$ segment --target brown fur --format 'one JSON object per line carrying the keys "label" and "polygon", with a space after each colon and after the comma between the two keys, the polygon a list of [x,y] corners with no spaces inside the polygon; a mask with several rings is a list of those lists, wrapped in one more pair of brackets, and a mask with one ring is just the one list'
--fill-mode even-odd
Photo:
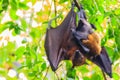
{"label": "brown fur", "polygon": [[90,53],[93,53],[95,55],[99,55],[101,51],[100,40],[99,35],[98,37],[97,33],[93,33],[89,35],[88,34],[88,39],[86,40],[82,40],[82,43],[87,47],[90,49]]}
{"label": "brown fur", "polygon": [[79,46],[74,42],[72,40],[74,39],[68,39],[68,46],[66,46],[66,50],[68,59],[72,61],[73,67],[75,66],[79,66],[84,64],[86,59],[82,53],[81,52],[79,58],[75,58],[75,54],[76,50],[79,50]]}

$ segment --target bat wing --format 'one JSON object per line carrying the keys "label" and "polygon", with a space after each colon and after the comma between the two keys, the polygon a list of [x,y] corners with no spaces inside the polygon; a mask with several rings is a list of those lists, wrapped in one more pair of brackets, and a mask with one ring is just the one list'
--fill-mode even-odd
{"label": "bat wing", "polygon": [[73,10],[72,8],[64,20],[60,25],[55,28],[47,29],[46,37],[45,41],[45,45],[44,45],[48,60],[49,60],[50,64],[51,67],[54,72],[58,67],[58,65],[60,61],[65,59],[65,54],[66,54],[65,50],[64,45],[68,45],[66,43],[68,37],[70,36],[71,30],[72,27],[76,27],[76,20],[75,22],[76,18],[76,14]]}
{"label": "bat wing", "polygon": [[102,49],[101,54],[96,57],[94,57],[91,61],[98,65],[99,67],[111,77],[112,77],[112,73],[111,62],[106,51],[104,47],[102,47]]}

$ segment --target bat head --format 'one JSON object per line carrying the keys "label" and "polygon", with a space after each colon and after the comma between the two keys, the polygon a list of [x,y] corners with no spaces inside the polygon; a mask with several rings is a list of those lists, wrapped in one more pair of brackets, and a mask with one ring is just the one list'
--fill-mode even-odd
{"label": "bat head", "polygon": [[84,56],[79,50],[76,50],[74,54],[73,53],[72,58],[73,68],[75,66],[79,66],[85,63],[86,58]]}

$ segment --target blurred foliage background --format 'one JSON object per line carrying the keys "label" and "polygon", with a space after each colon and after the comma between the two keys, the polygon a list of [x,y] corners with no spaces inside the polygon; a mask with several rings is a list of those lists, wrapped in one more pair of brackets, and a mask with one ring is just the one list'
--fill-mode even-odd
{"label": "blurred foliage background", "polygon": [[[51,25],[54,27],[62,22],[65,17],[70,9],[72,0],[0,0],[0,80],[57,80],[58,78],[62,80],[104,80],[100,68],[98,67],[94,64],[88,61],[89,65],[85,65],[77,67],[73,70],[70,69],[72,65],[70,61],[65,61],[61,62],[62,67],[61,65],[59,68],[56,72],[56,75],[51,69],[49,63],[47,60],[44,48],[44,43],[46,30],[48,27],[48,22],[52,19],[59,15],[58,19],[52,21]],[[83,6],[85,10],[87,15],[88,21],[96,25],[97,29],[97,34],[98,32],[102,40],[101,41],[101,45],[106,47],[108,53],[112,61],[113,79],[111,79],[107,76],[108,80],[120,80],[120,23],[120,0],[78,0]]]}

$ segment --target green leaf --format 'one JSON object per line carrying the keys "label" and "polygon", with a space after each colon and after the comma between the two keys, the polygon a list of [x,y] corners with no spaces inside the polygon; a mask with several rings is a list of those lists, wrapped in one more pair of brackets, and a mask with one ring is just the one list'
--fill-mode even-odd
{"label": "green leaf", "polygon": [[102,37],[101,44],[101,46],[104,46],[108,39],[108,37],[106,35],[103,39]]}
{"label": "green leaf", "polygon": [[113,48],[109,47],[110,46],[105,46],[106,49],[108,54],[112,59],[114,52]]}
{"label": "green leaf", "polygon": [[113,15],[111,18],[111,22],[112,26],[116,26],[117,25],[117,21],[115,20],[117,20]]}
{"label": "green leaf", "polygon": [[116,73],[113,73],[113,76],[114,80],[119,80],[120,79],[120,75]]}
{"label": "green leaf", "polygon": [[14,26],[14,30],[16,34],[20,34],[21,30],[22,30],[18,24],[15,24]]}
{"label": "green leaf", "polygon": [[32,60],[31,56],[27,56],[26,59],[27,57],[26,62],[26,64],[29,69],[31,69],[33,66]]}
{"label": "green leaf", "polygon": [[24,20],[26,19],[21,19],[21,28],[22,26],[23,30],[26,30],[27,26],[28,26],[26,21]]}
{"label": "green leaf", "polygon": [[11,42],[8,42],[6,46],[4,46],[0,47],[0,54],[1,52],[0,57],[1,57],[0,60],[0,64],[2,64],[3,62],[7,62],[12,60],[9,58],[11,54],[14,54],[15,50],[14,52],[15,48],[15,43]]}
{"label": "green leaf", "polygon": [[7,10],[9,3],[9,1],[7,0],[3,0],[1,1],[0,2],[0,13],[4,11],[5,10]]}
{"label": "green leaf", "polygon": [[83,77],[83,80],[92,80],[88,77]]}
{"label": "green leaf", "polygon": [[102,23],[104,19],[104,15],[102,14],[100,15],[96,15],[98,20],[98,23]]}
{"label": "green leaf", "polygon": [[21,8],[25,10],[28,10],[30,8],[25,4],[20,2],[19,4],[19,8]]}
{"label": "green leaf", "polygon": [[2,7],[5,11],[6,10],[9,4],[9,0],[1,0],[3,1],[2,3]]}
{"label": "green leaf", "polygon": [[110,16],[112,13],[110,12],[105,12],[104,15],[104,17]]}
{"label": "green leaf", "polygon": [[71,68],[72,69],[67,70],[67,76],[68,78],[72,78],[75,79],[76,74],[76,70]]}
{"label": "green leaf", "polygon": [[10,30],[14,28],[14,24],[16,24],[12,22],[8,22],[4,24],[6,25],[5,26],[9,28]]}
{"label": "green leaf", "polygon": [[96,73],[92,74],[91,80],[101,80],[101,76]]}
{"label": "green leaf", "polygon": [[115,40],[117,47],[120,53],[120,33],[119,35],[120,31],[118,28],[116,31],[115,29]]}
{"label": "green leaf", "polygon": [[66,60],[65,59],[66,65],[66,69],[68,70],[72,68],[72,63],[70,61]]}
{"label": "green leaf", "polygon": [[108,38],[113,38],[114,36],[114,29],[110,26],[108,26]]}
{"label": "green leaf", "polygon": [[83,74],[89,72],[89,71],[86,67],[86,65],[84,65],[77,68],[77,70],[78,70]]}
{"label": "green leaf", "polygon": [[10,16],[13,20],[17,20],[18,18],[18,16],[16,14],[16,10],[10,9],[10,13],[9,11]]}
{"label": "green leaf", "polygon": [[22,57],[24,53],[26,48],[24,46],[20,46],[16,51],[15,53],[17,56],[16,60],[17,58],[17,60]]}
{"label": "green leaf", "polygon": [[14,23],[12,22],[6,22],[4,25],[0,26],[0,32],[4,31],[5,29],[9,28],[10,30],[14,28]]}
{"label": "green leaf", "polygon": [[41,66],[43,72],[47,67],[46,62],[45,64],[44,62]]}
{"label": "green leaf", "polygon": [[28,76],[33,77],[36,75],[37,71],[31,71],[33,72],[29,72],[28,75]]}
{"label": "green leaf", "polygon": [[13,29],[12,34],[14,36],[16,36],[17,35]]}
{"label": "green leaf", "polygon": [[40,36],[42,32],[43,31],[41,31],[37,28],[32,28],[30,34],[31,35],[33,39],[39,37],[40,37]]}
{"label": "green leaf", "polygon": [[14,30],[16,34],[20,34],[20,30],[18,29],[14,29]]}
{"label": "green leaf", "polygon": [[14,30],[16,34],[20,34],[21,29],[22,30],[19,25],[13,22],[8,22],[4,24],[4,28],[5,27],[3,30],[7,28],[11,29],[9,30],[13,29],[14,29]]}
{"label": "green leaf", "polygon": [[29,53],[30,51],[30,54],[35,61],[37,61],[37,54],[35,50],[34,51],[35,47],[33,46],[31,47]]}
{"label": "green leaf", "polygon": [[118,9],[116,9],[115,12],[116,15],[120,15],[120,8]]}
{"label": "green leaf", "polygon": [[9,27],[3,26],[5,25],[0,25],[0,33],[1,33]]}
{"label": "green leaf", "polygon": [[67,2],[69,0],[60,0],[59,3],[61,4]]}
{"label": "green leaf", "polygon": [[18,0],[10,0],[11,9],[14,11],[16,11],[18,8]]}

